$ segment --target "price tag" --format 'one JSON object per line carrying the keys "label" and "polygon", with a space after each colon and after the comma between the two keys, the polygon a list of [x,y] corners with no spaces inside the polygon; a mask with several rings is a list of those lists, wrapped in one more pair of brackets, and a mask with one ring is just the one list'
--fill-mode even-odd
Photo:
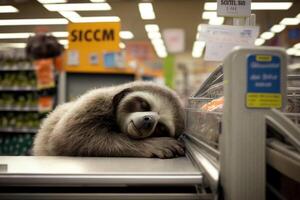
{"label": "price tag", "polygon": [[218,0],[217,3],[217,12],[218,16],[235,17],[246,17],[251,15],[251,0]]}

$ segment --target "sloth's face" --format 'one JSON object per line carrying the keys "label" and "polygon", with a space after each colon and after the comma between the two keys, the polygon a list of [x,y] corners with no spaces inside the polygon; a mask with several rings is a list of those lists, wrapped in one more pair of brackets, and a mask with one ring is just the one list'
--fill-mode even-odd
{"label": "sloth's face", "polygon": [[117,120],[122,132],[126,134],[135,139],[140,139],[148,137],[175,137],[175,129],[173,109],[174,109],[170,104],[167,99],[161,96],[147,92],[132,92],[123,98],[120,102],[118,106],[117,113]]}

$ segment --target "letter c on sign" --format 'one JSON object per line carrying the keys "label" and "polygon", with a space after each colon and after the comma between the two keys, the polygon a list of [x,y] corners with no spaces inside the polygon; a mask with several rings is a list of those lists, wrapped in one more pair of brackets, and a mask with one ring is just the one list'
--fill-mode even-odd
{"label": "letter c on sign", "polygon": [[89,42],[93,40],[92,39],[91,37],[88,37],[88,34],[93,32],[91,30],[87,30],[84,35],[85,40]]}
{"label": "letter c on sign", "polygon": [[99,31],[101,30],[97,29],[95,30],[93,36],[94,34],[94,39],[97,41],[101,41],[101,38],[97,37],[99,35],[97,34],[101,32]]}

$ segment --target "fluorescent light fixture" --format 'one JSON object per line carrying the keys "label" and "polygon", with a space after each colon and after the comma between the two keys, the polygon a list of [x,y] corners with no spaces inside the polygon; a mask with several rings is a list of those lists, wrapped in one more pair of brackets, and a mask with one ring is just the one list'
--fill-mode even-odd
{"label": "fluorescent light fixture", "polygon": [[198,31],[196,35],[196,40],[199,40],[200,38],[200,33]]}
{"label": "fluorescent light fixture", "polygon": [[25,48],[26,47],[26,43],[0,43],[0,47],[3,48]]}
{"label": "fluorescent light fixture", "polygon": [[157,39],[161,38],[161,36],[160,32],[148,32],[148,35],[149,39]]}
{"label": "fluorescent light fixture", "polygon": [[270,30],[275,33],[279,33],[285,29],[286,27],[286,25],[278,24],[277,25],[273,25]]}
{"label": "fluorescent light fixture", "polygon": [[293,47],[297,49],[300,49],[300,43],[298,43],[293,46]]}
{"label": "fluorescent light fixture", "polygon": [[204,5],[204,10],[212,11],[217,10],[217,3],[211,2],[206,2]]}
{"label": "fluorescent light fixture", "polygon": [[122,42],[119,43],[119,48],[122,49],[126,48],[126,45]]}
{"label": "fluorescent light fixture", "polygon": [[285,25],[298,25],[300,23],[300,19],[298,18],[285,18],[281,20],[280,23],[280,24]]}
{"label": "fluorescent light fixture", "polygon": [[91,2],[96,3],[102,3],[107,1],[105,0],[90,0]]}
{"label": "fluorescent light fixture", "polygon": [[120,33],[119,34],[122,39],[132,39],[134,36],[132,32],[128,31],[120,31]]}
{"label": "fluorescent light fixture", "polygon": [[74,19],[74,22],[79,23],[83,23],[98,22],[119,22],[120,20],[120,18],[116,16],[102,16],[98,17],[83,17],[76,19]]}
{"label": "fluorescent light fixture", "polygon": [[5,6],[0,6],[0,13],[14,13],[19,12],[19,10],[13,6],[7,5],[3,5]]}
{"label": "fluorescent light fixture", "polygon": [[150,3],[139,3],[138,8],[139,6],[139,11],[142,19],[147,20],[151,20],[155,19],[155,15],[152,4]]}
{"label": "fluorescent light fixture", "polygon": [[193,45],[192,55],[194,58],[198,58],[202,56],[205,45],[205,42],[203,41],[195,41]]}
{"label": "fluorescent light fixture", "polygon": [[197,28],[197,31],[200,32],[202,27],[201,28],[201,24],[199,24]]}
{"label": "fluorescent light fixture", "polygon": [[158,56],[158,57],[163,58],[165,58],[167,56],[167,52],[165,47],[163,46],[159,46],[161,47],[156,47],[155,50]]}
{"label": "fluorescent light fixture", "polygon": [[148,32],[158,32],[159,30],[159,26],[155,24],[149,24],[145,25],[145,30]]}
{"label": "fluorescent light fixture", "polygon": [[268,40],[274,37],[275,34],[272,32],[266,32],[262,33],[260,37],[263,39]]}
{"label": "fluorescent light fixture", "polygon": [[297,53],[297,49],[294,48],[290,48],[286,50],[286,53],[289,55],[295,55]]}
{"label": "fluorescent light fixture", "polygon": [[68,43],[68,40],[64,39],[65,40],[59,40],[59,43],[63,45],[68,45],[69,41]]}
{"label": "fluorescent light fixture", "polygon": [[[30,36],[36,34],[34,33],[27,32],[23,33],[0,33],[0,39],[22,39],[30,37]],[[66,37],[68,36],[68,32],[49,32],[49,34],[51,34],[56,37]]]}
{"label": "fluorescent light fixture", "polygon": [[57,3],[65,3],[68,1],[66,0],[36,0],[39,2],[43,4],[47,4],[50,3],[48,4]]}
{"label": "fluorescent light fixture", "polygon": [[61,31],[63,32],[49,32],[49,34],[51,34],[56,37],[68,37],[69,33],[65,31]]}
{"label": "fluorescent light fixture", "polygon": [[214,18],[210,18],[209,23],[211,25],[222,25],[224,22],[224,17],[216,17]]}
{"label": "fluorescent light fixture", "polygon": [[33,35],[33,33],[0,33],[0,39],[14,39],[27,38],[31,35]]}
{"label": "fluorescent light fixture", "polygon": [[254,2],[252,3],[251,4],[251,10],[287,10],[291,7],[293,3],[291,2]]}
{"label": "fluorescent light fixture", "polygon": [[59,12],[62,16],[66,18],[72,22],[76,22],[77,19],[81,18],[81,17],[77,12],[73,11],[59,11]]}
{"label": "fluorescent light fixture", "polygon": [[153,46],[157,46],[161,45],[164,46],[164,43],[162,39],[160,38],[156,39],[152,39],[151,42],[153,45]]}
{"label": "fluorescent light fixture", "polygon": [[[251,10],[287,10],[291,7],[293,3],[291,2],[252,2],[251,5]],[[208,2],[204,4],[204,10],[210,11],[214,11],[217,10],[217,3],[215,2]]]}
{"label": "fluorescent light fixture", "polygon": [[106,10],[111,10],[111,6],[107,3],[68,3],[66,4],[44,4],[43,6],[50,11],[86,11],[101,10],[105,11]]}
{"label": "fluorescent light fixture", "polygon": [[4,19],[0,20],[0,26],[7,26],[24,25],[53,25],[68,24],[68,20],[67,20],[63,18],[43,18],[41,19]]}
{"label": "fluorescent light fixture", "polygon": [[265,39],[259,38],[258,37],[255,41],[255,45],[258,46],[260,46],[265,43]]}
{"label": "fluorescent light fixture", "polygon": [[212,18],[216,18],[217,16],[217,12],[210,12],[204,11],[202,14],[202,18],[208,20]]}

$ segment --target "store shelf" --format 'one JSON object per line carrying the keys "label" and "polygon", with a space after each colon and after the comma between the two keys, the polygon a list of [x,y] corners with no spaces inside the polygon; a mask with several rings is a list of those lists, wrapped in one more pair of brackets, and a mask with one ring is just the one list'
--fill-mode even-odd
{"label": "store shelf", "polygon": [[27,106],[23,107],[11,106],[1,107],[0,105],[0,111],[11,111],[28,112],[26,111],[31,112],[35,112],[39,111],[38,107],[37,106],[31,107]]}
{"label": "store shelf", "polygon": [[0,132],[13,133],[35,133],[39,130],[36,128],[16,128],[9,127],[5,128],[0,128]]}
{"label": "store shelf", "polygon": [[29,87],[31,86],[25,87],[20,87],[14,86],[16,87],[0,87],[0,91],[37,91],[37,88],[35,87]]}
{"label": "store shelf", "polygon": [[29,67],[21,67],[23,68],[19,67],[8,67],[0,68],[1,73],[3,70],[3,72],[10,71],[14,71],[12,72],[17,71],[32,71],[35,69],[31,66]]}

